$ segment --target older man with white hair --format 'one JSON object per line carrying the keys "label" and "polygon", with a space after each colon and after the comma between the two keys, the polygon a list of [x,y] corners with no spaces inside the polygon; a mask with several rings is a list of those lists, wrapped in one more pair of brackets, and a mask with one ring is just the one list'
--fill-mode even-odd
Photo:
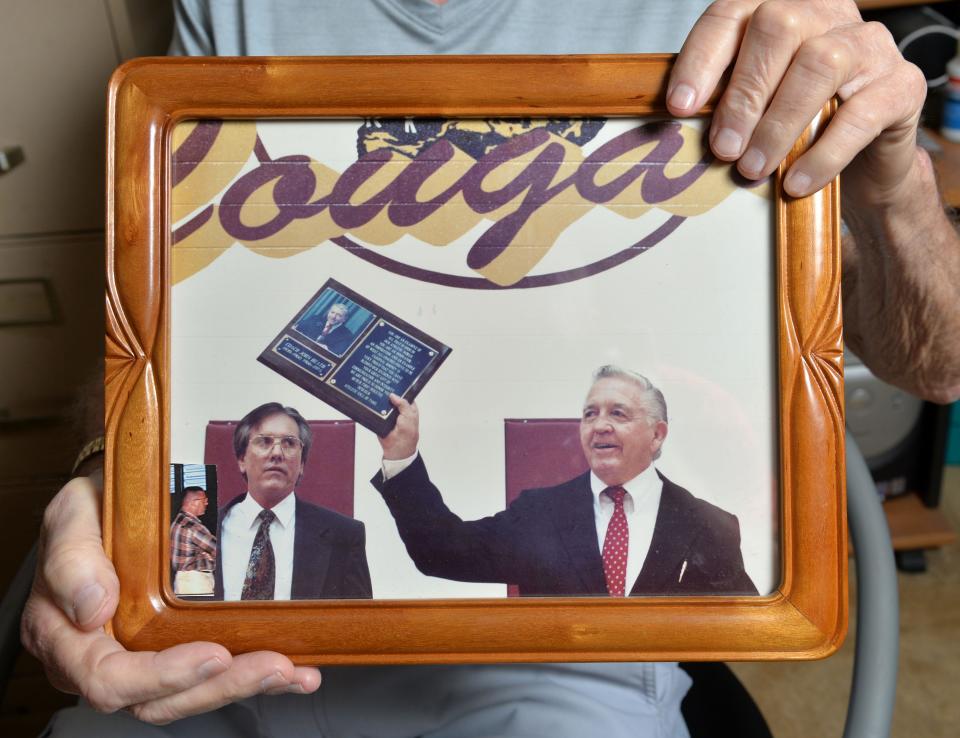
{"label": "older man with white hair", "polygon": [[559,596],[586,595],[632,596],[641,595],[756,594],[756,588],[744,570],[737,517],[697,498],[659,473],[653,465],[668,434],[667,406],[661,392],[644,376],[609,364],[596,370],[580,416],[579,440],[590,471],[554,487],[526,490],[502,512],[476,521],[464,521],[448,509],[417,450],[420,424],[416,407],[394,396],[400,415],[395,429],[382,440],[385,468],[373,481],[389,507],[408,552],[422,573],[455,580],[517,584],[521,595]]}

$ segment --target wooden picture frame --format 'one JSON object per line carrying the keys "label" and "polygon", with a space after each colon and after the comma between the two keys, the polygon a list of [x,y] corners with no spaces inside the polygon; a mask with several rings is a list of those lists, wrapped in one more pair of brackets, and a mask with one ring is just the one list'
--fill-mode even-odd
{"label": "wooden picture frame", "polygon": [[841,645],[847,622],[847,556],[844,477],[838,182],[807,198],[791,199],[780,191],[780,173],[814,141],[835,108],[827,106],[798,142],[773,179],[776,251],[772,313],[777,335],[768,348],[775,368],[777,418],[773,419],[778,490],[779,583],[764,595],[618,598],[401,599],[190,603],[173,596],[168,565],[169,493],[171,386],[171,151],[174,127],[185,120],[210,119],[426,117],[457,118],[666,116],[664,93],[672,56],[652,56],[167,59],[139,59],[121,66],[110,83],[108,108],[106,406],[104,544],[118,571],[122,596],[111,631],[129,650],[158,649],[191,640],[218,641],[234,652],[275,649],[304,664],[555,661],[805,659],[827,656]]}

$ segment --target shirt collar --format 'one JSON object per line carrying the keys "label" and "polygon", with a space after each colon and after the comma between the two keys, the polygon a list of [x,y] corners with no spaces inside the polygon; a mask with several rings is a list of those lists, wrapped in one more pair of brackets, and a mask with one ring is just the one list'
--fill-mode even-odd
{"label": "shirt collar", "polygon": [[[654,494],[661,482],[658,474],[652,463],[637,476],[621,485],[627,492],[627,499],[631,499],[634,504],[638,504],[648,496]],[[599,505],[601,500],[600,495],[609,486],[598,477],[592,470],[590,476],[590,484],[595,507]],[[610,498],[604,498],[605,502]]]}
{"label": "shirt collar", "polygon": [[181,509],[178,514],[178,516],[190,522],[201,522],[198,517],[186,511]]}
{"label": "shirt collar", "polygon": [[[271,509],[276,517],[276,521],[285,529],[291,525],[295,510],[295,495],[293,491]],[[236,505],[236,511],[240,513],[249,527],[253,527],[257,522],[257,517],[263,508],[248,492],[242,501]]]}

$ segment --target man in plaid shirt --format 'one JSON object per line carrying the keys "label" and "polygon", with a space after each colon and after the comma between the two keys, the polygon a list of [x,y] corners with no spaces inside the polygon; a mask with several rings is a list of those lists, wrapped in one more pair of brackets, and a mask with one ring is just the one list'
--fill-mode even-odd
{"label": "man in plaid shirt", "polygon": [[208,499],[204,490],[199,487],[188,487],[185,492],[180,511],[171,526],[170,532],[171,548],[171,564],[175,571],[174,590],[177,595],[198,595],[213,594],[214,580],[213,575],[217,551],[217,539],[200,520],[208,504]]}

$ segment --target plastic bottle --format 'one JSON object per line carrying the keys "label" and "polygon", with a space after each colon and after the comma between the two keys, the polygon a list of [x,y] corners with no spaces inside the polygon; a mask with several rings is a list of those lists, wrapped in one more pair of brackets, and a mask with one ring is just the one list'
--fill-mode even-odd
{"label": "plastic bottle", "polygon": [[950,60],[947,65],[948,80],[944,95],[944,106],[941,133],[946,139],[955,142],[960,142],[960,41],[958,41],[957,55]]}

